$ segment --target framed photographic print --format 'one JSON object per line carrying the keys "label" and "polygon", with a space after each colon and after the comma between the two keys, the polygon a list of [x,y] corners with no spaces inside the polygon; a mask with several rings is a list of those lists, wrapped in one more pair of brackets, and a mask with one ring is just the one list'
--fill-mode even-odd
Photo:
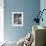
{"label": "framed photographic print", "polygon": [[23,12],[12,12],[12,25],[15,26],[23,26]]}

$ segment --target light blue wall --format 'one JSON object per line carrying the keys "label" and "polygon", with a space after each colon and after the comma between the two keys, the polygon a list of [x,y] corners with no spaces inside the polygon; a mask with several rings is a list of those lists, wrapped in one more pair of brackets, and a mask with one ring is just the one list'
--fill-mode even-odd
{"label": "light blue wall", "polygon": [[[41,20],[40,25],[41,25],[46,27],[46,11],[44,11],[42,16],[43,18],[43,23]],[[41,0],[40,3],[40,10],[43,11],[41,10],[46,9],[46,0]]]}
{"label": "light blue wall", "polygon": [[[21,38],[25,36],[30,30],[31,32],[32,26],[32,20],[35,16],[36,18],[36,16],[35,12],[38,11],[39,11],[40,7],[40,0],[4,0],[5,3],[3,4],[5,5],[4,10],[4,28],[5,34],[4,32],[5,38],[5,40],[12,41],[17,41]],[[12,26],[12,12],[16,11],[14,12],[19,11],[20,12],[21,10],[24,14],[24,26],[22,27],[18,27]]]}

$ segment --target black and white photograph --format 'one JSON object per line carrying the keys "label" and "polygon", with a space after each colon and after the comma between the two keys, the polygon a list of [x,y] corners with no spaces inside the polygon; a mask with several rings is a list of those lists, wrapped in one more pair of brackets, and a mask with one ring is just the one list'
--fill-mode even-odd
{"label": "black and white photograph", "polygon": [[12,24],[15,26],[23,26],[23,12],[13,12],[12,15]]}

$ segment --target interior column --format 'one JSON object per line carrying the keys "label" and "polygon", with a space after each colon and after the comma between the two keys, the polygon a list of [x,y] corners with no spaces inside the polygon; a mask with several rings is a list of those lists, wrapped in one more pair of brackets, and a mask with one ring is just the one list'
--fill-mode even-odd
{"label": "interior column", "polygon": [[0,42],[3,42],[4,40],[4,0],[0,0]]}

